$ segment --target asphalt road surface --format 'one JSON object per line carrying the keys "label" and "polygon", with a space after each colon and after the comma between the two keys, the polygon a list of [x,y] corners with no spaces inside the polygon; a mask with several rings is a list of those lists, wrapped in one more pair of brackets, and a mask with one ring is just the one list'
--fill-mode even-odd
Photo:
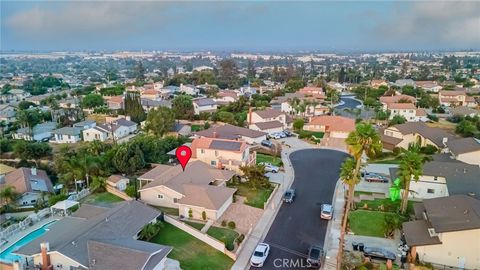
{"label": "asphalt road surface", "polygon": [[295,178],[292,186],[296,191],[296,196],[295,201],[291,204],[283,203],[264,241],[271,245],[271,250],[267,259],[262,269],[306,269],[306,258],[310,245],[315,244],[323,247],[328,221],[320,219],[320,205],[323,203],[331,203],[333,198],[334,190],[336,182],[339,176],[339,169],[341,164],[347,155],[342,152],[330,150],[316,149],[310,149],[297,151],[291,154],[290,158],[295,172]]}

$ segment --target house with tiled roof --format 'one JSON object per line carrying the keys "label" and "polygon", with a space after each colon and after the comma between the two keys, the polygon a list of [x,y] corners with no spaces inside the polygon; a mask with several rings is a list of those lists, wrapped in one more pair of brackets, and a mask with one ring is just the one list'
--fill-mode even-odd
{"label": "house with tiled roof", "polygon": [[191,160],[199,160],[215,168],[222,169],[232,170],[240,174],[241,174],[240,166],[248,166],[256,164],[256,153],[254,152],[250,153],[250,148],[246,142],[242,141],[214,138],[202,137],[193,140],[190,147],[192,151]]}
{"label": "house with tiled roof", "polygon": [[478,106],[477,105],[473,96],[468,96],[465,90],[454,90],[452,91],[448,90],[444,90],[439,92],[438,96],[440,105],[452,107],[459,106],[474,107]]}
{"label": "house with tiled roof", "polygon": [[441,150],[446,148],[446,142],[457,138],[452,134],[443,129],[435,127],[431,127],[422,122],[407,122],[407,123],[391,126],[380,131],[382,142],[385,150],[392,150],[396,147],[407,149],[410,143],[418,143],[423,147],[427,145],[432,145]]}
{"label": "house with tiled roof", "polygon": [[194,114],[197,115],[198,115],[203,112],[208,112],[206,113],[215,112],[217,109],[217,104],[214,99],[208,98],[198,98],[193,100]]}
{"label": "house with tiled roof", "polygon": [[[309,117],[321,115],[325,114],[329,112],[329,108],[326,106],[324,104],[326,96],[323,94],[310,94],[303,92],[297,92],[293,93],[287,93],[283,96],[276,97],[270,102],[272,106],[276,108],[279,107],[282,112],[292,115],[294,114],[300,116],[305,117]],[[298,106],[305,104],[305,110],[299,110]]]}
{"label": "house with tiled roof", "polygon": [[443,87],[436,82],[437,81],[415,81],[416,86],[421,88],[428,92],[432,92],[436,93],[440,91],[442,88]]}
{"label": "house with tiled roof", "polygon": [[233,201],[233,195],[237,189],[226,187],[226,182],[230,181],[235,174],[233,171],[216,169],[201,161],[197,160],[188,163],[184,172],[180,165],[175,166],[159,165],[139,177],[141,187],[139,190],[141,200],[152,205],[175,208],[179,209],[179,214],[185,217],[191,217],[197,219],[202,219],[202,213],[205,212],[207,219],[218,220]]}
{"label": "house with tiled roof", "polygon": [[108,108],[112,110],[116,110],[123,109],[124,107],[124,96],[122,95],[118,95],[120,96],[105,96],[104,98],[106,101]]}
{"label": "house with tiled roof", "polygon": [[477,138],[470,137],[465,138],[447,141],[446,145],[450,154],[457,160],[470,164],[474,164],[475,165],[480,166],[480,142]]}
{"label": "house with tiled roof", "polygon": [[137,124],[124,118],[119,118],[109,123],[105,123],[82,131],[83,135],[83,141],[92,141],[96,140],[101,141],[105,141],[109,139],[117,140],[125,137],[133,133],[137,130]]}
{"label": "house with tiled roof", "polygon": [[304,130],[318,132],[323,132],[324,136],[320,142],[320,145],[327,147],[331,147],[336,148],[343,150],[347,150],[347,146],[344,140],[348,137],[349,133],[355,130],[355,120],[350,118],[339,116],[322,115],[322,116],[313,117],[310,121],[304,125]]}
{"label": "house with tiled roof", "polygon": [[285,130],[286,129],[291,126],[291,122],[285,113],[279,110],[275,109],[269,108],[262,110],[258,110],[254,111],[250,108],[247,116],[247,120],[250,129],[256,130],[264,132],[269,133],[269,134]]}
{"label": "house with tiled roof", "polygon": [[410,248],[410,255],[413,261],[417,259],[422,262],[435,264],[444,267],[463,269],[480,269],[480,252],[478,252],[480,245],[480,200],[474,198],[466,195],[453,195],[455,196],[442,197],[424,200],[420,203],[414,204],[415,220],[402,223],[403,232],[405,236],[406,243]]}
{"label": "house with tiled roof", "polygon": [[[30,168],[21,167],[15,170],[9,172],[4,175],[0,175],[0,190],[10,186],[14,188],[15,192],[19,193],[21,196],[17,199],[16,203],[23,206],[28,205],[35,205],[38,200],[42,198],[42,193],[49,193],[53,192],[53,187],[50,178],[44,170],[38,169],[34,167]],[[2,199],[2,205],[4,203]]]}
{"label": "house with tiled roof", "polygon": [[236,126],[228,124],[223,125],[219,125],[209,128],[209,129],[196,132],[193,135],[197,137],[204,137],[225,139],[232,140],[238,140],[247,142],[249,144],[261,143],[262,140],[266,140],[267,133],[260,131]]}
{"label": "house with tiled roof", "polygon": [[161,220],[161,211],[138,201],[133,200],[126,202],[122,202],[110,208],[84,204],[71,215],[63,218],[50,225],[47,232],[18,249],[14,253],[25,257],[29,265],[43,265],[45,269],[78,269],[101,270],[136,269],[148,270],[165,269],[168,254],[172,251],[171,247],[138,240],[140,231],[149,223],[153,224]]}

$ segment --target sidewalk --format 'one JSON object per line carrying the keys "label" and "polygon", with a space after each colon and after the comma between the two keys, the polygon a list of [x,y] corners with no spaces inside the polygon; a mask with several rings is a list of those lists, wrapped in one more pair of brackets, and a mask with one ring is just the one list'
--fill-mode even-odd
{"label": "sidewalk", "polygon": [[280,185],[279,189],[271,200],[270,205],[266,208],[264,213],[250,235],[248,236],[247,241],[231,269],[234,270],[240,270],[247,269],[251,255],[258,243],[260,243],[266,236],[280,208],[284,191],[290,187],[294,179],[294,171],[289,159],[290,153],[299,149],[284,148],[282,151],[282,162],[283,162],[285,171],[284,184]]}
{"label": "sidewalk", "polygon": [[342,223],[342,219],[345,201],[345,188],[340,179],[337,182],[333,199],[333,219],[329,224],[327,229],[325,242],[324,245],[324,250],[326,250],[326,256],[325,261],[323,265],[323,269],[331,270],[336,269],[337,263],[337,256],[339,248],[339,242],[341,230]]}

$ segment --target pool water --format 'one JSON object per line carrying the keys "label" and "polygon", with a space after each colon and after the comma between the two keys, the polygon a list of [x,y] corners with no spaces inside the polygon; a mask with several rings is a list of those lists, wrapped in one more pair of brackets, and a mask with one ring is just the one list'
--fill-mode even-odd
{"label": "pool water", "polygon": [[51,222],[46,224],[32,232],[28,234],[0,253],[0,261],[3,261],[9,263],[22,259],[22,257],[17,255],[12,254],[12,252],[27,244],[37,238],[44,234],[44,233],[48,231],[48,227],[52,225],[52,224],[57,221],[53,221]]}

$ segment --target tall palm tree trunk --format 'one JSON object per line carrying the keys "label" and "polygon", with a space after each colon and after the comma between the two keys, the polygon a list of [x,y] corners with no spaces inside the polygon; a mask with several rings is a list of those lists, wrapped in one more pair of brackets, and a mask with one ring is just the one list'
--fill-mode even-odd
{"label": "tall palm tree trunk", "polygon": [[409,190],[410,184],[410,180],[407,180],[405,183],[405,187],[404,191],[402,195],[401,208],[401,213],[404,214],[405,214],[407,209],[408,203]]}

